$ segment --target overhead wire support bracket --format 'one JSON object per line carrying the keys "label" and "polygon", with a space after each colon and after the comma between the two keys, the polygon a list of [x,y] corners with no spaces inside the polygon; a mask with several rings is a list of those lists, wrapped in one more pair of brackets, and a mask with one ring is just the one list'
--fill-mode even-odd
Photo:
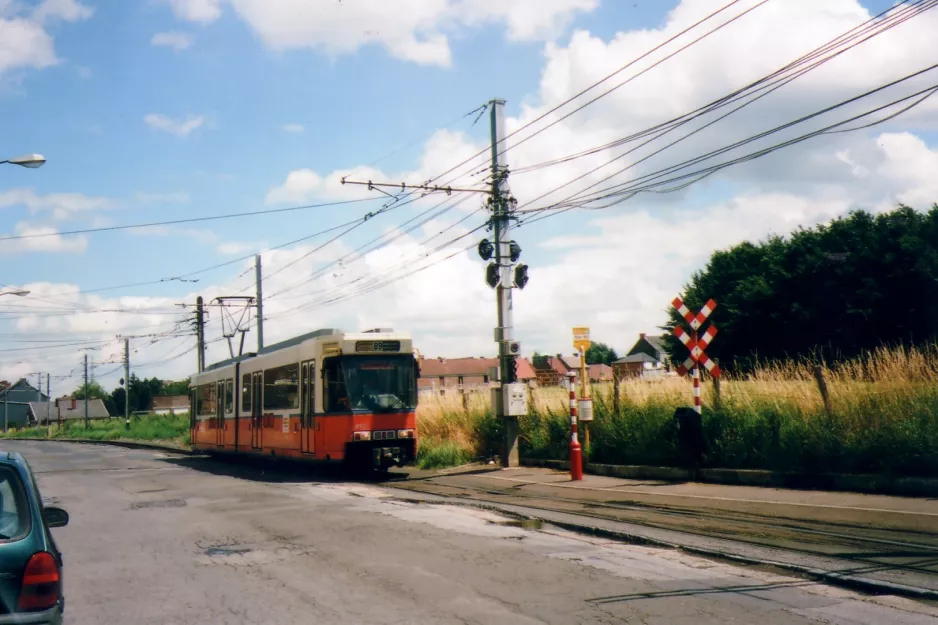
{"label": "overhead wire support bracket", "polygon": [[455,188],[448,186],[440,186],[424,184],[417,185],[413,185],[405,183],[375,183],[372,181],[357,181],[347,180],[344,176],[341,180],[341,184],[349,184],[366,186],[370,190],[376,190],[386,194],[390,197],[395,197],[379,188],[381,187],[394,188],[399,188],[402,192],[408,190],[419,190],[429,192],[443,192],[450,196],[454,192],[465,192],[491,194],[491,190],[485,189]]}

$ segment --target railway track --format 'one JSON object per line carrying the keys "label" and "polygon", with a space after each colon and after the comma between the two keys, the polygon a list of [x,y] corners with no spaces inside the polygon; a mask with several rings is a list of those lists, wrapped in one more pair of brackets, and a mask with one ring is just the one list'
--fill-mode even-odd
{"label": "railway track", "polygon": [[[874,576],[892,583],[927,589],[938,597],[938,520],[934,514],[884,510],[849,521],[826,520],[811,518],[812,506],[801,504],[793,507],[783,502],[765,502],[765,511],[717,509],[650,503],[633,500],[605,501],[549,493],[528,492],[518,487],[496,488],[484,483],[473,484],[469,475],[458,483],[449,478],[434,478],[394,483],[394,488],[464,499],[496,505],[511,505],[542,512],[574,515],[600,521],[607,521],[705,539],[718,539],[749,547],[775,550],[840,564],[830,568],[843,577]],[[819,516],[830,516],[831,511],[819,505]],[[891,521],[890,514],[901,515],[900,522]],[[724,508],[732,508],[732,501],[727,501]]]}

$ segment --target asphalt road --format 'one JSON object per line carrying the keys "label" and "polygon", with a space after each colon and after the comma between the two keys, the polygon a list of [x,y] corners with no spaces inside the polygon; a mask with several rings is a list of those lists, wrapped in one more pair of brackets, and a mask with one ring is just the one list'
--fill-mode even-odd
{"label": "asphalt road", "polygon": [[817,583],[688,556],[675,551],[621,544],[551,529],[519,527],[510,519],[469,507],[409,502],[379,485],[348,482],[326,475],[305,474],[101,446],[7,441],[0,448],[24,452],[36,472],[43,494],[71,512],[71,525],[54,531],[65,556],[66,623],[129,623],[171,625],[211,623],[317,624],[478,623],[518,624],[625,623],[661,624],[750,623],[887,623],[899,625],[938,622],[938,609],[903,598],[863,596]]}

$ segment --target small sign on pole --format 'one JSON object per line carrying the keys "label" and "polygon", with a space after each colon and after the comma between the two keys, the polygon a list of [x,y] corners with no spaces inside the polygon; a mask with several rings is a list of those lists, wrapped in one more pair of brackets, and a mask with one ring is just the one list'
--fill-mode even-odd
{"label": "small sign on pole", "polygon": [[576,350],[585,352],[591,346],[590,333],[590,329],[587,327],[573,327],[573,345]]}

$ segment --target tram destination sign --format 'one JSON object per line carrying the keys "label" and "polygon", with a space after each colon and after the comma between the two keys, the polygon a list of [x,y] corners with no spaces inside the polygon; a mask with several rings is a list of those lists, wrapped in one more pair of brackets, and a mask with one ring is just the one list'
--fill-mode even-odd
{"label": "tram destination sign", "polygon": [[398,340],[386,340],[382,341],[357,341],[355,348],[356,352],[399,352],[401,348],[401,342]]}

